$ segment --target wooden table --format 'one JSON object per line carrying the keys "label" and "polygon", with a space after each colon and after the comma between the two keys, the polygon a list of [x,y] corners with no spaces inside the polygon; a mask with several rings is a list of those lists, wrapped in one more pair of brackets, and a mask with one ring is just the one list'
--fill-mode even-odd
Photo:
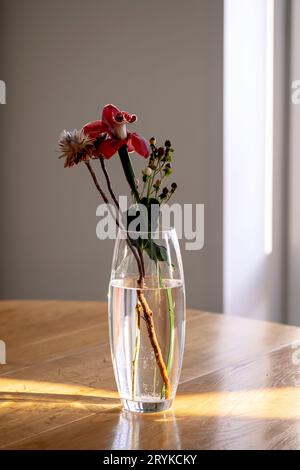
{"label": "wooden table", "polygon": [[186,351],[180,385],[173,409],[164,413],[144,415],[121,412],[114,381],[109,350],[106,311],[106,304],[93,302],[19,301],[0,301],[0,338],[7,343],[7,365],[0,365],[0,448],[9,449],[251,449],[300,449],[300,328],[286,326],[221,315],[188,310]]}

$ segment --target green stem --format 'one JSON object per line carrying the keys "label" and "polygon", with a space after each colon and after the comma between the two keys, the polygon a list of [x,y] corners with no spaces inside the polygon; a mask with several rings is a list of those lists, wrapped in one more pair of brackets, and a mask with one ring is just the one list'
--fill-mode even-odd
{"label": "green stem", "polygon": [[147,181],[146,183],[146,180],[143,184],[143,186],[140,196],[142,199],[145,189]]}
{"label": "green stem", "polygon": [[119,155],[122,165],[124,173],[131,190],[134,197],[137,203],[141,202],[140,201],[140,196],[138,191],[136,187],[136,183],[134,171],[131,162],[126,145],[124,145],[118,150]]}
{"label": "green stem", "polygon": [[[167,288],[167,294],[169,314],[169,346],[167,362],[166,366],[168,375],[170,374],[170,371],[173,358],[174,347],[175,325],[175,315],[173,299],[172,294],[172,290],[171,288]],[[161,275],[162,274],[159,274],[160,284],[161,288],[165,288],[164,280],[163,279]],[[165,385],[163,385],[161,392],[161,397],[162,399],[165,394]]]}
{"label": "green stem", "polygon": [[152,188],[155,178],[159,172],[161,175],[161,169],[163,165],[160,164],[160,162],[158,162],[156,167],[153,169],[153,173],[149,178],[148,185],[147,198],[148,200],[152,192]]}
{"label": "green stem", "polygon": [[136,385],[137,369],[139,356],[140,348],[140,325],[141,307],[139,303],[137,303],[136,308],[136,331],[135,346],[134,355],[132,363],[132,400],[135,400],[136,392]]}

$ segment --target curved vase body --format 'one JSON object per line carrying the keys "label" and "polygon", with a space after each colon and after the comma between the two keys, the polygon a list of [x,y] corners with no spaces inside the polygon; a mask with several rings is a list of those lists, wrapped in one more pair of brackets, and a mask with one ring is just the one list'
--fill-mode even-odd
{"label": "curved vase body", "polygon": [[180,250],[175,229],[154,234],[119,231],[115,246],[110,285],[109,312],[110,343],[114,372],[120,397],[124,408],[129,411],[146,412],[161,411],[169,408],[176,393],[182,364],[185,334],[185,288]]}

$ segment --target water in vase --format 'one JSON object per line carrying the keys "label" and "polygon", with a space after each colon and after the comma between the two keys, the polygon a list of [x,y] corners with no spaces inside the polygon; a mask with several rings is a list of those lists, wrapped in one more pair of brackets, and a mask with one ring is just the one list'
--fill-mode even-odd
{"label": "water in vase", "polygon": [[147,304],[153,313],[153,323],[157,340],[170,382],[171,393],[167,401],[165,383],[152,345],[148,327],[140,300],[138,284],[136,278],[113,279],[110,284],[109,305],[110,340],[114,371],[120,396],[125,408],[135,411],[155,411],[167,409],[176,393],[182,363],[182,352],[184,347],[185,325],[185,299],[184,286],[181,280],[167,279],[158,279],[154,277],[146,278],[142,292]]}

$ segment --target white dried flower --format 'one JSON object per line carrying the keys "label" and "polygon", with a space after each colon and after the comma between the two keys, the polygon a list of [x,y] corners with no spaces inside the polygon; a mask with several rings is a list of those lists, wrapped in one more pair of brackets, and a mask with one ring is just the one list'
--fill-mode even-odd
{"label": "white dried flower", "polygon": [[61,135],[59,141],[59,150],[61,154],[59,158],[65,158],[64,167],[71,167],[81,162],[82,161],[86,161],[92,156],[92,152],[94,148],[94,139],[91,138],[84,133],[83,130],[78,130],[74,129],[73,131],[68,131],[64,130]]}
{"label": "white dried flower", "polygon": [[149,177],[150,176],[152,175],[152,169],[149,167],[147,167],[144,171],[143,173],[144,175]]}

